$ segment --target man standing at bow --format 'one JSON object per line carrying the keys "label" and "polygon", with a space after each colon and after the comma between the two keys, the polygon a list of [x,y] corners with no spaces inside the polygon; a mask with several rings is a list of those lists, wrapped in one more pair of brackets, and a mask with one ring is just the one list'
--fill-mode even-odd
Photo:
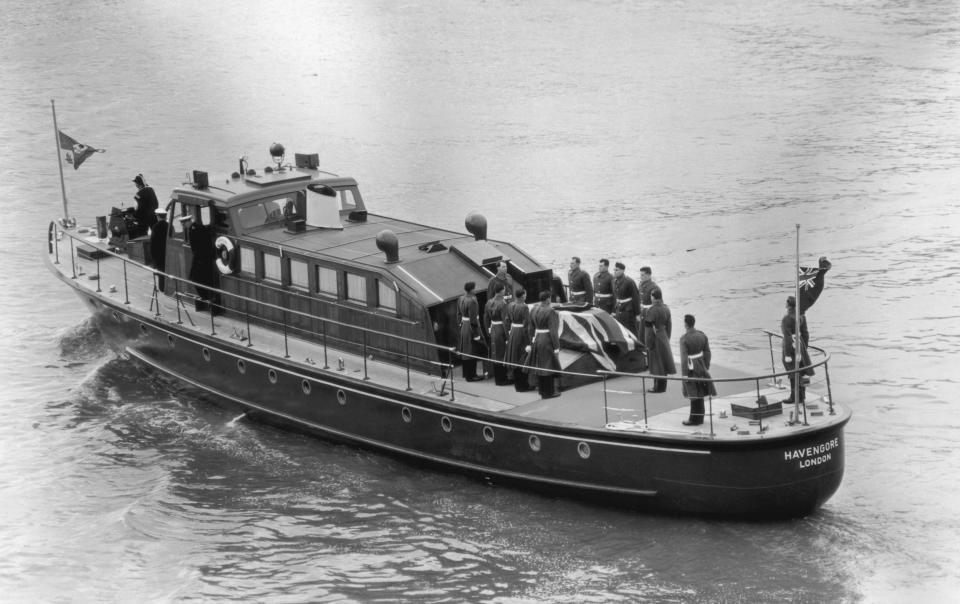
{"label": "man standing at bow", "polygon": [[135,236],[132,232],[129,237],[141,236],[146,234],[149,227],[156,223],[157,219],[155,212],[158,208],[158,200],[153,188],[147,185],[142,174],[137,174],[133,180],[138,190],[134,197],[136,207],[134,213],[134,217],[138,224],[138,230]]}
{"label": "man standing at bow", "polygon": [[[672,329],[672,323],[669,307],[662,302],[662,293],[658,288],[651,292],[652,305],[645,315],[646,337],[645,345],[648,351],[649,373],[662,376],[676,374],[676,368],[670,345],[670,340]],[[655,379],[653,388],[647,391],[653,393],[662,393],[667,391],[667,379]]]}
{"label": "man standing at bow", "polygon": [[[796,369],[796,361],[797,347],[800,351],[800,372],[801,380],[798,389],[796,382],[798,373],[790,373],[789,378],[791,386],[790,396],[780,403],[791,404],[797,400],[801,403],[805,401],[805,384],[814,373],[807,349],[807,344],[809,337],[804,313],[799,315],[799,330],[796,329],[796,300],[794,296],[788,296],[786,304],[786,312],[781,321],[782,343],[782,360],[785,370],[792,372]],[[799,394],[799,399],[795,399],[795,393]],[[799,332],[799,340],[795,342]]]}
{"label": "man standing at bow", "polygon": [[569,301],[575,303],[580,303],[593,304],[593,291],[591,279],[588,273],[580,269],[581,259],[575,256],[571,258],[570,269],[568,275]]}
{"label": "man standing at bow", "polygon": [[[684,318],[686,333],[680,337],[681,372],[684,377],[710,379],[709,369],[711,361],[711,353],[707,336],[702,331],[695,329],[695,319],[694,315],[686,314]],[[682,384],[682,394],[690,400],[690,407],[689,418],[683,421],[683,425],[699,425],[703,423],[705,410],[704,401],[705,396],[716,396],[717,392],[713,382],[684,380]]]}

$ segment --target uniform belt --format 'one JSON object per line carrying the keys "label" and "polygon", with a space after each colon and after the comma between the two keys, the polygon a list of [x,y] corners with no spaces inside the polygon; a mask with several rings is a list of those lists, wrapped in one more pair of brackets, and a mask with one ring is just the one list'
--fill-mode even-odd
{"label": "uniform belt", "polygon": [[462,320],[462,322],[470,322],[470,318],[468,317],[463,317]]}
{"label": "uniform belt", "polygon": [[521,323],[517,322],[513,322],[512,324],[511,322],[511,330],[515,328],[522,328],[525,326]]}
{"label": "uniform belt", "polygon": [[652,307],[652,304],[644,305],[646,304],[641,304],[640,306],[642,310],[646,310]]}
{"label": "uniform belt", "polygon": [[702,358],[703,356],[703,352],[699,352],[699,353],[688,355],[687,359],[695,359]]}
{"label": "uniform belt", "polygon": [[535,335],[538,334],[545,334],[550,332],[550,330],[548,329],[536,329],[535,331]]}
{"label": "uniform belt", "polygon": [[584,296],[586,295],[586,291],[585,290],[583,291],[570,291],[571,295],[578,296]]}
{"label": "uniform belt", "polygon": [[632,302],[632,298],[627,298],[629,299],[617,299],[617,302],[623,304],[627,303]]}
{"label": "uniform belt", "polygon": [[502,325],[503,321],[497,320],[491,320],[491,325]]}
{"label": "uniform belt", "polygon": [[614,295],[611,293],[605,294],[601,293],[597,293],[596,292],[595,297],[600,298],[604,298],[611,297]]}
{"label": "uniform belt", "polygon": [[688,369],[692,371],[694,366],[693,360],[700,358],[704,355],[702,352],[687,356],[687,363]]}

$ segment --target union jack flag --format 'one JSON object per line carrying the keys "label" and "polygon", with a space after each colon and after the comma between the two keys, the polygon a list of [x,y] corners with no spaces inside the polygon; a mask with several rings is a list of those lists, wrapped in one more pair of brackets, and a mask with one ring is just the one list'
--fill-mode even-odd
{"label": "union jack flag", "polygon": [[800,267],[798,275],[799,296],[800,312],[803,313],[817,301],[823,289],[825,281],[825,274],[832,266],[825,256],[819,259],[819,266],[815,267]]}

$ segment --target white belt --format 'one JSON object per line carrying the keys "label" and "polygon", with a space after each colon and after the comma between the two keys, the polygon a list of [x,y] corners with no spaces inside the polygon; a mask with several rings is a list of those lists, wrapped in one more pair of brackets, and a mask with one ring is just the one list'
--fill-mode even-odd
{"label": "white belt", "polygon": [[571,295],[579,296],[587,294],[586,293],[585,289],[584,291],[570,291]]}
{"label": "white belt", "polygon": [[462,320],[462,322],[470,322],[470,318],[468,317],[463,317]]}
{"label": "white belt", "polygon": [[702,358],[703,356],[703,352],[699,352],[699,353],[688,355],[687,359],[695,359]]}
{"label": "white belt", "polygon": [[502,325],[503,321],[493,320],[491,320],[491,325]]}
{"label": "white belt", "polygon": [[630,302],[632,302],[632,298],[627,298],[629,299],[617,299],[617,302],[622,304]]}
{"label": "white belt", "polygon": [[511,324],[511,330],[515,328],[522,328],[525,326],[521,323],[517,322]]}
{"label": "white belt", "polygon": [[601,293],[597,293],[596,292],[595,297],[602,298],[612,297],[613,295],[612,293],[604,294]]}
{"label": "white belt", "polygon": [[535,335],[538,334],[546,334],[550,332],[550,330],[548,329],[536,329],[535,331]]}
{"label": "white belt", "polygon": [[645,305],[641,303],[641,309],[644,310],[648,309],[652,307],[652,304],[646,305]]}

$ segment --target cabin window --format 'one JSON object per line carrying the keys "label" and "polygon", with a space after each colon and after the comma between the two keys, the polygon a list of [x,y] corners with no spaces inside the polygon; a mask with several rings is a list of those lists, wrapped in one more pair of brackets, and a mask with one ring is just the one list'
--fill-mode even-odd
{"label": "cabin window", "polygon": [[343,210],[353,210],[357,208],[357,203],[354,190],[350,189],[344,189],[339,191],[341,198],[341,205]]}
{"label": "cabin window", "polygon": [[337,273],[335,270],[326,267],[316,266],[317,284],[317,293],[338,296]]}
{"label": "cabin window", "polygon": [[241,207],[237,210],[241,227],[245,229],[280,222],[285,218],[284,213],[284,209],[288,202],[295,204],[296,194],[265,200],[247,206]]}
{"label": "cabin window", "polygon": [[366,278],[360,275],[348,273],[346,274],[347,286],[346,296],[349,301],[366,304],[367,300],[366,289]]}
{"label": "cabin window", "polygon": [[264,251],[262,255],[264,270],[264,278],[269,280],[280,281],[282,277],[281,272],[281,260],[279,254]]}
{"label": "cabin window", "polygon": [[306,261],[295,258],[290,260],[290,285],[301,289],[308,290],[309,288],[308,265]]}
{"label": "cabin window", "polygon": [[256,274],[255,253],[254,249],[246,246],[239,246],[240,269],[239,267],[240,272],[253,276]]}
{"label": "cabin window", "polygon": [[397,293],[392,282],[387,282],[377,279],[378,289],[378,307],[382,309],[396,312],[397,302]]}

